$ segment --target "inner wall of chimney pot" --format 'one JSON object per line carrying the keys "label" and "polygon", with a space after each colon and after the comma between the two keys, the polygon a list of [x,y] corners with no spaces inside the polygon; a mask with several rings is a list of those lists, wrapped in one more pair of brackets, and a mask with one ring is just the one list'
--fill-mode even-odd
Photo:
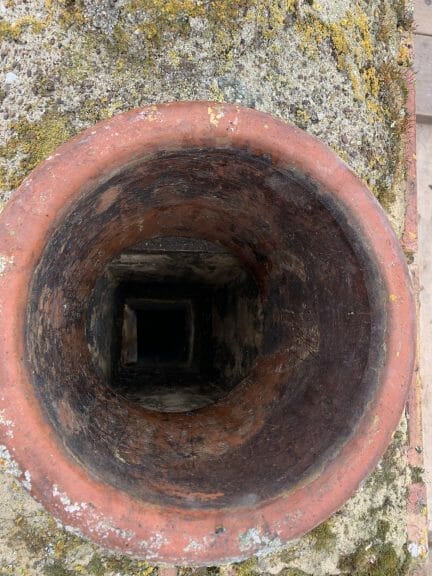
{"label": "inner wall of chimney pot", "polygon": [[260,350],[263,326],[262,305],[259,291],[253,276],[232,253],[223,246],[200,239],[183,237],[162,237],[139,242],[112,260],[97,283],[90,299],[87,328],[87,338],[94,361],[111,388],[128,400],[146,408],[162,412],[189,412],[213,403],[227,395],[237,383],[247,376]]}
{"label": "inner wall of chimney pot", "polygon": [[32,279],[26,329],[27,359],[39,399],[60,440],[89,473],[147,503],[196,509],[254,505],[294,488],[332,459],[353,432],[367,402],[373,397],[384,361],[385,289],[360,232],[328,192],[306,176],[291,169],[275,167],[270,158],[235,149],[197,149],[163,152],[133,163],[85,191],[60,217]]}

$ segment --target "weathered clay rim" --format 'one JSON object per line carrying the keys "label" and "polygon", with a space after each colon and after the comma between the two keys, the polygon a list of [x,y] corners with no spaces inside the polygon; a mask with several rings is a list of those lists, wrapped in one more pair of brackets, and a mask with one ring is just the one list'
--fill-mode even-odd
{"label": "weathered clay rim", "polygon": [[[186,102],[153,106],[123,114],[92,127],[61,147],[26,179],[0,216],[0,373],[3,440],[23,472],[30,471],[32,494],[56,517],[107,548],[157,561],[179,564],[209,564],[229,562],[272,550],[279,545],[308,531],[340,507],[352,494],[381,457],[400,419],[412,373],[415,349],[415,311],[408,273],[398,241],[382,209],[367,188],[329,148],[297,128],[258,112],[230,105],[204,102]],[[355,432],[332,461],[317,475],[292,491],[255,507],[221,510],[192,511],[146,505],[92,477],[75,462],[59,441],[37,402],[24,361],[24,326],[29,286],[32,274],[59,214],[66,210],[76,196],[128,163],[155,151],[179,149],[190,146],[226,146],[248,150],[252,153],[270,155],[275,165],[294,168],[308,175],[332,193],[337,202],[354,220],[379,265],[388,295],[387,361],[376,396],[365,411]]]}

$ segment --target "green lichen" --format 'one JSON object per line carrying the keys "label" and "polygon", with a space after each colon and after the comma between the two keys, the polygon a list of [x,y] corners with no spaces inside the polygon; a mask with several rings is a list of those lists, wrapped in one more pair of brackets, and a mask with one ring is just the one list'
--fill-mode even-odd
{"label": "green lichen", "polygon": [[235,576],[251,576],[256,575],[259,571],[257,564],[257,558],[253,557],[243,562],[237,563],[233,565]]}
{"label": "green lichen", "polygon": [[61,562],[56,561],[51,564],[47,565],[43,568],[43,572],[44,576],[78,576],[77,572],[68,569],[63,566]]}
{"label": "green lichen", "polygon": [[105,558],[103,562],[104,563],[106,572],[111,572],[120,574],[124,574],[128,576],[156,576],[158,572],[156,567],[149,565],[149,562],[134,560],[124,557],[114,558]]}
{"label": "green lichen", "polygon": [[[390,210],[405,179],[405,139],[407,124],[406,102],[407,98],[406,75],[405,70],[411,63],[411,51],[406,41],[402,41],[396,61],[377,63],[374,56],[378,42],[386,42],[399,30],[408,31],[412,25],[411,12],[405,2],[401,0],[393,7],[387,2],[383,0],[380,10],[369,16],[357,6],[337,22],[327,22],[312,8],[297,16],[295,26],[300,38],[300,45],[306,55],[316,59],[321,53],[320,46],[326,43],[331,47],[339,70],[347,74],[350,80],[355,98],[360,102],[364,102],[371,124],[378,123],[385,125],[388,135],[388,151],[385,158],[376,155],[373,144],[365,146],[365,154],[369,161],[368,169],[359,174],[373,191],[385,209]],[[371,20],[376,22],[379,31],[374,35]],[[305,119],[300,115],[300,127],[306,127]],[[378,172],[381,176],[376,178]]]}
{"label": "green lichen", "polygon": [[395,481],[399,472],[400,455],[404,445],[404,438],[401,432],[397,431],[395,432],[392,442],[384,454],[379,465],[367,481],[367,484],[374,488],[378,489],[382,487],[387,487],[391,488]]}
{"label": "green lichen", "polygon": [[29,519],[22,515],[18,515],[15,520],[15,529],[9,537],[9,542],[12,546],[17,540],[23,542],[27,549],[33,554],[39,554],[43,552],[46,547],[51,541],[52,537],[52,533],[49,529],[45,530],[36,530],[33,525],[29,520]]}
{"label": "green lichen", "polygon": [[317,12],[310,11],[297,18],[295,26],[300,38],[300,46],[309,57],[316,59],[320,53],[322,43],[328,43],[332,50],[339,70],[345,72],[350,79],[353,87],[355,97],[362,102],[370,97],[378,98],[378,90],[376,73],[372,65],[373,57],[374,43],[367,15],[357,6],[354,10],[348,11],[344,17],[337,22],[325,22]]}
{"label": "green lichen", "polygon": [[13,22],[9,22],[6,20],[0,20],[0,41],[11,40],[9,39],[16,40],[20,37],[24,30],[29,30],[35,33],[40,33],[44,29],[44,25],[42,21],[32,16],[25,16]]}
{"label": "green lichen", "polygon": [[[75,560],[80,557],[80,551],[88,549],[89,545],[79,537],[69,533],[62,529],[58,528],[54,520],[43,512],[30,517],[18,515],[15,520],[15,528],[9,535],[9,546],[16,548],[18,543],[22,543],[33,558],[38,559],[41,563],[43,576],[103,576],[107,574],[115,574],[119,576],[157,576],[157,568],[144,561],[133,560],[129,558],[100,554],[96,545],[91,546],[94,552],[90,560],[84,565]],[[48,557],[46,552],[48,547],[52,551]]]}
{"label": "green lichen", "polygon": [[87,572],[93,576],[104,576],[105,572],[105,568],[104,564],[99,556],[95,554],[91,559],[86,566]]}
{"label": "green lichen", "polygon": [[411,481],[414,483],[423,483],[424,481],[424,468],[416,466],[412,466],[410,467],[411,473]]}
{"label": "green lichen", "polygon": [[95,73],[95,67],[92,61],[85,57],[85,53],[91,52],[93,43],[91,37],[85,37],[85,41],[80,49],[71,51],[68,57],[68,64],[64,68],[64,77],[68,80],[78,84],[91,76]]}
{"label": "green lichen", "polygon": [[288,568],[281,571],[278,576],[313,576],[312,574],[308,573],[296,568]]}
{"label": "green lichen", "polygon": [[309,533],[309,537],[312,539],[315,549],[320,552],[330,552],[335,546],[336,540],[336,536],[331,528],[332,520],[327,521],[322,523],[314,529]]}
{"label": "green lichen", "polygon": [[411,560],[409,553],[405,551],[402,557],[399,557],[392,545],[388,543],[380,544],[373,544],[370,542],[364,542],[352,553],[341,558],[338,564],[341,574],[352,576],[407,576]]}
{"label": "green lichen", "polygon": [[120,100],[113,100],[109,101],[106,97],[99,100],[89,99],[85,101],[78,113],[79,118],[85,127],[91,126],[100,121],[110,118],[117,113],[121,112],[124,108],[124,103]]}
{"label": "green lichen", "polygon": [[[28,173],[51,154],[59,145],[66,141],[73,135],[74,131],[70,120],[67,116],[55,111],[47,111],[39,121],[33,123],[24,118],[20,119],[12,125],[14,135],[4,146],[0,147],[0,155],[3,159],[3,163],[0,167],[0,187],[4,189],[12,189],[17,187]],[[16,169],[7,169],[6,161],[14,159],[18,155],[22,157]]]}
{"label": "green lichen", "polygon": [[390,523],[386,520],[380,519],[378,522],[376,535],[377,539],[381,541],[381,542],[385,542],[390,529]]}
{"label": "green lichen", "polygon": [[221,572],[220,568],[215,566],[209,567],[187,568],[179,568],[177,572],[178,576],[219,576],[220,572]]}
{"label": "green lichen", "polygon": [[81,25],[85,23],[86,19],[84,15],[84,6],[82,0],[45,0],[45,6],[50,21],[57,19],[62,24],[67,27],[75,24]]}
{"label": "green lichen", "polygon": [[[259,0],[241,0],[237,2],[230,0],[212,0],[208,2],[195,2],[195,0],[129,0],[120,7],[118,20],[111,33],[99,32],[85,28],[86,20],[81,2],[61,2],[59,8],[50,0],[48,10],[51,15],[55,14],[56,8],[63,15],[61,19],[68,27],[79,26],[81,33],[102,44],[116,63],[116,71],[121,72],[131,66],[148,71],[153,70],[159,56],[164,46],[171,46],[166,52],[166,66],[175,69],[189,60],[190,54],[172,47],[172,38],[181,39],[191,39],[194,33],[191,26],[192,19],[201,19],[208,28],[216,61],[220,62],[220,74],[232,68],[235,63],[236,54],[239,50],[239,35],[242,28],[250,22],[255,23],[257,39],[262,43],[271,43],[285,24],[287,15],[296,10],[297,0],[280,0],[276,2],[264,3]],[[71,71],[80,67],[77,62],[70,65]],[[65,12],[69,14],[68,19],[63,16]]]}

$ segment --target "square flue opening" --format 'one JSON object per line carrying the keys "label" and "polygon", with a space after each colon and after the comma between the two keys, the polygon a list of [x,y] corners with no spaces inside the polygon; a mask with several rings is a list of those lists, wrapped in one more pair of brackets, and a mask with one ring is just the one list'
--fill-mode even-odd
{"label": "square flue opening", "polygon": [[175,412],[193,410],[212,403],[225,396],[248,373],[258,353],[262,330],[261,300],[255,281],[236,258],[224,248],[201,240],[178,238],[167,238],[142,243],[122,254],[112,263],[93,294],[89,327],[91,350],[98,365],[104,372],[112,388],[135,403],[154,410]]}
{"label": "square flue opening", "polygon": [[191,302],[187,301],[153,300],[141,300],[137,299],[128,301],[124,307],[122,338],[122,356],[124,364],[138,363],[145,369],[156,369],[163,366],[173,368],[178,367],[185,367],[190,364],[193,353],[193,338],[194,330],[192,308]]}

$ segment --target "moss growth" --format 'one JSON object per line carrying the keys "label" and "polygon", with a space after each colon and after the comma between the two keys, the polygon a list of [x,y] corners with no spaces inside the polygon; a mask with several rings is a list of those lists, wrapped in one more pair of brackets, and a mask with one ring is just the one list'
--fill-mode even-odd
{"label": "moss growth", "polygon": [[314,576],[301,570],[296,568],[289,568],[281,571],[278,576]]}
{"label": "moss growth", "polygon": [[113,100],[109,102],[106,97],[98,101],[91,99],[85,101],[78,114],[80,120],[86,127],[91,126],[100,121],[107,119],[120,112],[124,109],[124,103],[120,100]]}
{"label": "moss growth", "polygon": [[77,573],[64,567],[61,562],[56,561],[53,563],[48,565],[43,568],[43,572],[44,576],[77,576]]}
{"label": "moss growth", "polygon": [[367,481],[367,484],[377,488],[384,486],[391,487],[394,483],[399,472],[400,452],[403,447],[403,436],[397,431],[394,436],[392,442],[384,454],[380,463],[373,473]]}
{"label": "moss growth", "polygon": [[21,541],[30,552],[37,556],[43,557],[48,546],[52,547],[56,559],[60,561],[65,558],[70,551],[82,544],[82,540],[76,536],[58,528],[55,522],[52,518],[41,515],[33,516],[29,518],[22,515],[18,515],[15,520],[15,529],[11,535],[11,539]]}
{"label": "moss growth", "polygon": [[413,29],[414,21],[413,3],[409,0],[396,0],[393,6],[397,19],[396,23],[397,27],[403,30],[411,31]]}
{"label": "moss growth", "polygon": [[400,558],[391,544],[387,543],[380,545],[371,545],[371,543],[364,543],[359,546],[355,552],[340,559],[338,566],[342,573],[351,576],[407,576],[410,563],[410,558],[406,552],[403,558]]}
{"label": "moss growth", "polygon": [[386,520],[382,519],[378,521],[376,537],[382,542],[385,542],[390,528],[390,523]]}
{"label": "moss growth", "polygon": [[178,568],[178,576],[219,576],[220,572],[220,568],[215,566],[211,567],[187,568]]}
{"label": "moss growth", "polygon": [[423,483],[424,481],[423,477],[424,473],[424,468],[416,466],[412,466],[411,469],[411,481],[414,483]]}
{"label": "moss growth", "polygon": [[[404,181],[406,176],[405,152],[408,117],[406,110],[406,103],[408,92],[405,73],[394,63],[385,63],[378,69],[379,92],[383,113],[383,120],[387,127],[388,133],[388,144],[387,165],[382,172],[383,176],[374,187],[374,191],[384,207],[389,209],[395,197],[395,186],[399,182]],[[389,175],[391,179],[391,185],[386,182]]]}
{"label": "moss growth", "polygon": [[9,170],[4,164],[0,169],[0,187],[6,189],[12,189],[18,186],[26,175],[43,160],[47,158],[58,146],[70,138],[74,132],[70,121],[67,116],[54,111],[49,111],[43,115],[38,122],[32,123],[25,119],[21,119],[12,125],[14,135],[5,145],[0,148],[0,155],[6,160],[13,160],[17,155],[23,156],[16,170]]}
{"label": "moss growth", "polygon": [[336,536],[331,528],[331,520],[327,520],[329,521],[324,522],[318,526],[309,533],[310,538],[312,538],[315,549],[320,552],[327,552],[331,551],[334,547],[336,542]]}
{"label": "moss growth", "polygon": [[[97,576],[103,576],[109,573],[114,573],[120,576],[157,576],[157,569],[146,562],[134,560],[124,557],[101,556],[95,553],[86,566],[74,564],[71,569],[67,560],[74,556],[74,552],[85,543],[82,539],[63,530],[58,528],[54,520],[44,515],[29,518],[19,515],[15,521],[16,528],[10,537],[9,545],[16,546],[16,540],[23,542],[32,556],[47,562],[43,568],[43,576],[78,576],[82,575]],[[48,545],[53,552],[53,560],[46,560],[46,552]]]}
{"label": "moss growth", "polygon": [[45,0],[45,6],[50,20],[57,19],[65,26],[70,26],[76,24],[83,25],[86,21],[84,14],[84,8],[82,0]]}
{"label": "moss growth", "polygon": [[89,562],[86,567],[87,571],[93,576],[104,576],[105,572],[105,567],[101,559],[98,555],[94,555]]}
{"label": "moss growth", "polygon": [[253,557],[243,562],[234,565],[235,575],[238,576],[250,576],[254,575],[258,573],[257,558]]}
{"label": "moss growth", "polygon": [[148,564],[146,561],[140,561],[134,560],[124,557],[117,558],[113,557],[104,559],[103,562],[106,572],[111,572],[128,575],[129,576],[155,576],[157,573],[157,568]]}
{"label": "moss growth", "polygon": [[18,515],[15,520],[15,528],[10,537],[10,544],[12,545],[13,541],[18,540],[22,541],[30,552],[36,554],[42,553],[46,546],[49,544],[51,535],[49,531],[43,532],[35,531],[33,526],[25,516]]}
{"label": "moss growth", "polygon": [[68,57],[68,64],[64,69],[64,77],[68,80],[78,84],[95,73],[95,69],[93,62],[86,58],[85,54],[88,50],[92,51],[92,47],[89,45],[91,41],[90,39],[86,39],[82,48],[78,50],[72,50]]}
{"label": "moss growth", "polygon": [[382,519],[378,521],[375,537],[369,540],[361,542],[353,553],[340,558],[338,566],[342,573],[351,576],[403,576],[407,575],[411,564],[411,556],[405,546],[401,555],[398,555],[391,543],[387,541],[390,525],[388,521]]}

